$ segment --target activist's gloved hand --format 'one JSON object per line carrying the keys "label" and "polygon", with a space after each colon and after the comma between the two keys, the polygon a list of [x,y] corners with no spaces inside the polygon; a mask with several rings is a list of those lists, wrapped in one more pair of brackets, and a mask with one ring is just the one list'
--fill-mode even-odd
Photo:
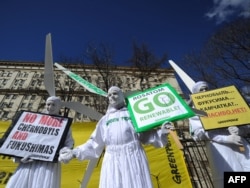
{"label": "activist's gloved hand", "polygon": [[69,149],[71,148],[65,147],[61,149],[59,153],[59,156],[58,161],[63,163],[66,164],[73,158],[74,158],[73,151],[74,150]]}
{"label": "activist's gloved hand", "polygon": [[168,134],[169,132],[169,130],[175,130],[174,124],[173,126],[171,123],[172,122],[164,122],[161,127],[162,134]]}
{"label": "activist's gloved hand", "polygon": [[233,135],[228,135],[225,140],[225,143],[239,145],[240,146],[244,145],[242,143],[241,137],[235,134],[231,134]]}
{"label": "activist's gloved hand", "polygon": [[22,158],[21,158],[20,162],[25,163],[33,162],[34,160],[30,158],[32,155],[28,155],[26,156]]}
{"label": "activist's gloved hand", "polygon": [[239,128],[236,126],[232,126],[228,127],[228,130],[230,134],[234,134],[239,135]]}

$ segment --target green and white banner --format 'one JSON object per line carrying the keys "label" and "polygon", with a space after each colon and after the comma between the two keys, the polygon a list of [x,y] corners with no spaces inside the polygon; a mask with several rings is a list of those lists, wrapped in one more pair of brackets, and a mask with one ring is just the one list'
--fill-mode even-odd
{"label": "green and white banner", "polygon": [[89,91],[96,94],[101,95],[105,97],[107,97],[107,93],[101,89],[92,84],[84,79],[80,76],[70,71],[57,63],[53,64],[60,70],[67,74],[70,77],[85,88]]}
{"label": "green and white banner", "polygon": [[131,115],[132,120],[134,124],[136,131],[139,132],[145,131],[161,125],[163,123],[167,121],[170,122],[187,118],[194,116],[195,114],[191,109],[181,97],[170,84],[164,84],[157,87],[151,88],[142,92],[129,96],[125,99],[128,104],[128,109]]}

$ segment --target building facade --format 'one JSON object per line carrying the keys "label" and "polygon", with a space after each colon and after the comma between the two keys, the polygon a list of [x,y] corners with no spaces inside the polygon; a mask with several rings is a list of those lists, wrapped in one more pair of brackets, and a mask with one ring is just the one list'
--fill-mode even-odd
{"label": "building facade", "polygon": [[[0,120],[11,120],[17,111],[24,110],[38,112],[42,112],[44,109],[46,99],[49,95],[44,85],[44,63],[34,62],[24,62],[0,61],[0,105],[1,109],[0,114]],[[134,91],[150,88],[164,83],[168,83],[175,88],[178,93],[182,95],[182,92],[175,77],[173,69],[159,69],[151,72],[149,77],[145,78],[141,78],[141,71],[130,67],[116,67],[108,71],[104,79],[103,72],[90,65],[63,65],[64,67],[105,91],[112,85],[116,85],[123,89],[125,94]],[[107,98],[91,93],[75,81],[70,78],[63,72],[55,67],[54,68],[54,82],[56,93],[63,101],[70,101],[79,102],[101,113],[105,113],[107,106]],[[76,121],[87,121],[91,120],[83,114],[78,113],[72,110],[68,110],[68,116],[73,118]]]}

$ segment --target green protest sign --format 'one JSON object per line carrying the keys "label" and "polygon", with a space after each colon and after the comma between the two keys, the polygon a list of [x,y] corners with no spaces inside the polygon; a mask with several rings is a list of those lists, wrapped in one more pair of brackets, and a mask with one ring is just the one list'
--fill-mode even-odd
{"label": "green protest sign", "polygon": [[128,109],[131,115],[131,118],[135,127],[136,131],[139,132],[145,131],[161,125],[163,122],[168,121],[170,122],[187,118],[194,116],[195,114],[191,109],[181,97],[170,84],[164,84],[157,87],[151,88],[142,92],[129,96],[125,99],[128,105]]}

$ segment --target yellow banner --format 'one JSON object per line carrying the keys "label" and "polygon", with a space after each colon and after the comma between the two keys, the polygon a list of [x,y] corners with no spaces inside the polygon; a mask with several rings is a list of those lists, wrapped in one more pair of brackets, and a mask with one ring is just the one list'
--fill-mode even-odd
{"label": "yellow banner", "polygon": [[191,95],[193,101],[196,108],[203,111],[207,112],[208,116],[206,117],[200,117],[202,123],[205,130],[234,126],[248,124],[250,123],[250,119],[249,118],[250,114],[250,110],[248,105],[243,98],[235,86],[229,86],[222,88],[213,90],[199,93]]}
{"label": "yellow banner", "polygon": [[[169,134],[168,137],[168,144],[165,148],[160,150],[165,150],[164,152],[163,159],[164,159],[158,167],[159,168],[166,173],[165,177],[166,179],[162,187],[181,188],[191,188],[192,186],[189,174],[187,170],[187,169],[183,155],[183,151],[179,149],[180,146],[176,143],[174,137]],[[165,163],[166,161],[167,165]]]}
{"label": "yellow banner", "polygon": [[[183,152],[179,149],[174,140],[169,133],[168,139],[169,143],[166,148],[155,148],[152,146],[144,146],[148,158],[151,172],[152,181],[155,188],[161,187],[182,188],[192,188],[190,179],[183,156]],[[66,188],[70,187],[75,188],[79,188],[85,171],[87,167],[88,161],[79,161],[76,159],[74,159],[67,164],[62,164],[62,179],[61,177],[62,188]],[[87,140],[94,129],[96,124],[94,121],[90,123],[74,123],[72,126],[73,136],[75,140],[75,146],[79,145],[83,143]],[[17,164],[13,163],[11,158],[1,155],[0,156],[0,188],[4,188],[8,180],[17,167]],[[94,170],[88,185],[87,188],[94,188],[98,187],[102,157],[97,166]],[[0,133],[5,132],[10,124],[10,122],[0,122]],[[2,133],[0,137],[4,135]]]}

